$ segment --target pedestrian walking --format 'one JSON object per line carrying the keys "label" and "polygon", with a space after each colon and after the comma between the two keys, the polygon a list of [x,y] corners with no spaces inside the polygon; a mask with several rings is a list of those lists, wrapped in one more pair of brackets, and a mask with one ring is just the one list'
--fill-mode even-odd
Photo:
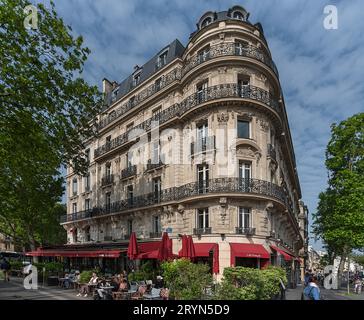
{"label": "pedestrian walking", "polygon": [[359,276],[356,276],[356,277],[354,281],[354,292],[357,294],[361,294],[362,286],[362,281]]}
{"label": "pedestrian walking", "polygon": [[308,285],[304,288],[301,299],[304,300],[320,300],[320,290],[318,284],[317,277],[315,276],[310,276],[309,280],[308,281]]}
{"label": "pedestrian walking", "polygon": [[7,258],[3,258],[1,263],[1,267],[0,265],[2,272],[3,270],[4,276],[4,281],[10,281],[9,273],[10,271],[11,266],[8,260],[5,259]]}

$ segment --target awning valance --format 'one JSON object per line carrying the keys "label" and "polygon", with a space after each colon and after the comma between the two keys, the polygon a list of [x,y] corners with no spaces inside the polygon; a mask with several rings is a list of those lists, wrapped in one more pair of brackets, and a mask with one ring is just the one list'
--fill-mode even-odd
{"label": "awning valance", "polygon": [[235,259],[236,257],[245,258],[255,258],[266,259],[270,259],[270,253],[265,249],[263,245],[259,244],[234,243],[230,243],[231,253],[231,265],[234,266],[235,264]]}
{"label": "awning valance", "polygon": [[39,250],[28,252],[26,254],[27,256],[40,257],[88,257],[95,258],[99,257],[110,258],[119,258],[121,252],[123,252],[124,251],[118,250],[87,250],[89,251],[83,250],[71,251],[70,249],[69,251],[63,250],[65,251],[59,250],[47,250],[37,249]]}
{"label": "awning valance", "polygon": [[283,250],[275,246],[271,245],[269,246],[278,253],[282,255],[283,256],[285,261],[291,261],[294,257]]}

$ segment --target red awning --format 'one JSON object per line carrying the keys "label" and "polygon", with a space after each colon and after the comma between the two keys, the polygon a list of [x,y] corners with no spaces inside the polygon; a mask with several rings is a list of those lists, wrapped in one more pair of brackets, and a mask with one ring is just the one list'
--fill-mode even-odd
{"label": "red awning", "polygon": [[213,273],[218,274],[219,272],[219,247],[217,243],[194,243],[195,253],[195,257],[209,257],[211,250],[213,253],[213,265],[212,269]]}
{"label": "red awning", "polygon": [[270,246],[271,248],[283,256],[285,261],[290,261],[295,257],[291,257],[293,256],[289,254],[285,251],[275,246],[271,245]]}
{"label": "red awning", "polygon": [[121,252],[124,252],[120,250],[88,250],[90,251],[80,250],[75,251],[69,250],[46,250],[38,249],[37,251],[27,252],[26,254],[27,256],[46,257],[96,257],[115,258],[119,258]]}
{"label": "red awning", "polygon": [[265,249],[263,245],[259,244],[255,244],[235,243],[230,243],[231,253],[231,265],[234,266],[235,264],[235,259],[236,257],[247,258],[255,258],[266,259],[270,259],[270,253]]}

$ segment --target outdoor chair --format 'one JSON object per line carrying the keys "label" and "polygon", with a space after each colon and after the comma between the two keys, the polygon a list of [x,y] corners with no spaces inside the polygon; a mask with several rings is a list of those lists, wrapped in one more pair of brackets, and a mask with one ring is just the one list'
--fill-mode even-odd
{"label": "outdoor chair", "polygon": [[161,289],[152,288],[151,293],[149,294],[145,294],[144,293],[143,298],[149,300],[154,300],[161,299],[160,293],[161,295]]}
{"label": "outdoor chair", "polygon": [[131,297],[132,300],[138,300],[142,299],[145,293],[146,289],[146,287],[144,286],[139,286],[139,287],[136,293],[132,294]]}
{"label": "outdoor chair", "polygon": [[142,281],[138,281],[137,283],[139,286],[143,286],[147,284],[146,283],[143,279]]}
{"label": "outdoor chair", "polygon": [[131,284],[130,287],[130,291],[137,291],[138,287],[138,285],[136,284]]}

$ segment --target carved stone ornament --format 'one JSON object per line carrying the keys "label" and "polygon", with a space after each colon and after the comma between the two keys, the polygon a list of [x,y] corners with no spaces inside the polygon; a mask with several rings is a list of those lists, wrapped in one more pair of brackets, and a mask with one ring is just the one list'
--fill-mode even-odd
{"label": "carved stone ornament", "polygon": [[236,150],[236,155],[242,156],[246,157],[255,158],[255,153],[252,149],[251,147],[246,148],[238,147]]}
{"label": "carved stone ornament", "polygon": [[260,122],[260,126],[262,131],[267,132],[268,132],[269,128],[269,123],[266,121],[261,119]]}
{"label": "carved stone ornament", "polygon": [[248,75],[249,75],[249,76],[253,74],[253,73],[250,69],[244,68],[240,68],[237,70],[239,74]]}
{"label": "carved stone ornament", "polygon": [[264,74],[260,74],[255,77],[260,81],[264,83],[266,83],[267,79],[267,78]]}
{"label": "carved stone ornament", "polygon": [[229,114],[224,112],[219,113],[217,115],[217,119],[219,123],[227,123],[229,119]]}
{"label": "carved stone ornament", "polygon": [[228,69],[226,66],[224,67],[219,67],[218,69],[218,73],[221,74],[226,73]]}
{"label": "carved stone ornament", "polygon": [[183,215],[185,208],[182,204],[179,204],[177,208],[177,212],[182,215]]}

